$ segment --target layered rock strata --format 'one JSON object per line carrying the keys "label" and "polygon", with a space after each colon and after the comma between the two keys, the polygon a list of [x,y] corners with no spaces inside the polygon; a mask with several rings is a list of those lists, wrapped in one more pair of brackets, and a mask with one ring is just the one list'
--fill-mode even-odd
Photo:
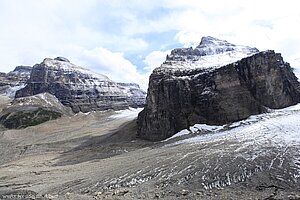
{"label": "layered rock strata", "polygon": [[224,41],[208,37],[203,38],[199,46],[195,50],[179,49],[173,50],[171,55],[167,56],[166,62],[154,70],[150,77],[148,91],[145,108],[139,115],[138,120],[138,133],[139,137],[154,141],[163,140],[173,135],[180,130],[188,128],[197,123],[203,123],[213,125],[218,125],[225,124],[244,119],[250,116],[264,112],[269,108],[273,109],[286,107],[300,102],[300,85],[289,64],[284,61],[281,55],[272,51],[268,51],[260,52],[254,48],[234,45]]}
{"label": "layered rock strata", "polygon": [[[30,77],[26,84],[26,87],[16,92],[16,98],[34,95],[37,94],[47,92],[57,97],[63,105],[71,107],[74,112],[87,112],[95,110],[122,109],[129,107],[140,107],[144,105],[145,93],[138,87],[132,90],[125,86],[121,86],[108,78],[107,76],[92,72],[89,70],[73,64],[67,59],[59,56],[58,58],[52,59],[47,58],[40,64],[34,66]],[[134,97],[138,97],[137,101],[133,100]]]}

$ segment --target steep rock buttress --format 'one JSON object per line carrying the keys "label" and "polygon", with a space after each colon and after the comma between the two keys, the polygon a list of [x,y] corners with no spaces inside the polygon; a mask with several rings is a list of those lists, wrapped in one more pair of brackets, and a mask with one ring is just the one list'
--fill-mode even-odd
{"label": "steep rock buttress", "polygon": [[145,139],[156,141],[165,139],[173,135],[180,130],[185,129],[197,123],[202,123],[214,125],[226,124],[246,118],[252,115],[264,112],[269,108],[282,108],[295,104],[300,101],[300,88],[299,83],[289,64],[283,61],[281,55],[272,51],[268,51],[260,52],[255,48],[233,45],[224,40],[220,40],[210,37],[204,37],[199,46],[194,49],[190,48],[178,49],[173,50],[164,63],[153,71],[150,77],[148,91],[145,108],[138,116],[138,136]]}

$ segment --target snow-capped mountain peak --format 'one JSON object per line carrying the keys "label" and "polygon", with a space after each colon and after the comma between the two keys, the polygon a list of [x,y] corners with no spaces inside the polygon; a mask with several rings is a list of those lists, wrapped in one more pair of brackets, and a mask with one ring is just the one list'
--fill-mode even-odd
{"label": "snow-capped mountain peak", "polygon": [[197,47],[197,48],[208,45],[216,45],[221,46],[230,45],[234,45],[232,44],[231,44],[225,40],[221,40],[213,37],[211,36],[205,36],[207,37],[202,37],[201,40],[200,44]]}
{"label": "snow-capped mountain peak", "polygon": [[16,66],[14,70],[8,73],[8,75],[13,76],[29,77],[32,69],[32,67],[28,66]]}
{"label": "snow-capped mountain peak", "polygon": [[221,40],[210,36],[202,37],[200,44],[194,49],[192,47],[188,48],[180,48],[172,50],[170,55],[168,55],[166,60],[162,67],[173,68],[211,68],[220,67],[232,63],[259,52],[260,51],[256,48],[240,45],[231,44],[225,40]]}
{"label": "snow-capped mountain peak", "polygon": [[45,58],[43,61],[43,64],[52,69],[61,70],[68,74],[69,73],[77,73],[87,75],[92,78],[95,78],[102,81],[111,81],[107,76],[94,72],[90,71],[90,70],[79,66],[71,63],[68,59],[62,57],[58,57],[54,59],[49,58]]}
{"label": "snow-capped mountain peak", "polygon": [[199,55],[202,56],[210,55],[221,54],[228,52],[233,52],[231,53],[238,52],[239,52],[247,54],[257,53],[258,51],[258,49],[249,47],[248,46],[236,45],[230,43],[225,40],[221,40],[210,36],[206,37],[202,37],[200,44],[197,46],[195,50],[197,51],[198,50],[199,51]]}

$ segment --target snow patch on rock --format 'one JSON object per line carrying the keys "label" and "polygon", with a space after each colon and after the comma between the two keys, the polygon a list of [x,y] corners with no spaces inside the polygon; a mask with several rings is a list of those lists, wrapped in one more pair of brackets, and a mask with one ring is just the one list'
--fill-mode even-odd
{"label": "snow patch on rock", "polygon": [[7,96],[12,99],[14,98],[17,91],[25,87],[27,85],[23,84],[18,85],[14,86],[8,88],[5,93],[4,96]]}

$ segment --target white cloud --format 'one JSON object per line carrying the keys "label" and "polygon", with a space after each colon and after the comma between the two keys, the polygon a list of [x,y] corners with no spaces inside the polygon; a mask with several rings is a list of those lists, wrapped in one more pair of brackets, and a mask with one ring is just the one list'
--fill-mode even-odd
{"label": "white cloud", "polygon": [[202,33],[196,32],[181,31],[179,32],[175,35],[175,39],[179,42],[185,47],[192,47],[190,46],[194,47],[198,45],[200,41],[198,40],[203,36],[205,36],[200,34]]}
{"label": "white cloud", "polygon": [[120,33],[111,33],[110,30],[106,30],[107,26],[111,26],[113,30],[118,29],[118,25],[111,22],[111,18],[106,18],[106,16],[101,14],[106,8],[98,5],[100,1],[92,0],[83,1],[73,0],[30,0],[26,1],[18,0],[2,0],[0,3],[0,62],[1,71],[10,71],[14,66],[23,64],[30,65],[38,61],[43,57],[50,57],[54,55],[65,55],[65,52],[63,52],[61,46],[69,46],[74,45],[86,49],[91,49],[99,47],[109,47],[118,51],[127,52],[136,52],[145,50],[148,46],[147,42],[138,37],[129,37]]}
{"label": "white cloud", "polygon": [[177,23],[172,27],[179,31],[174,38],[185,47],[198,45],[202,36],[206,36],[210,35],[221,39],[225,39],[232,43],[246,45],[256,47],[261,50],[272,49],[283,54],[284,59],[294,64],[293,60],[300,53],[300,30],[299,26],[300,22],[300,13],[298,7],[298,2],[294,0],[278,1],[261,1],[257,0],[249,1],[231,0],[227,1],[209,0],[211,1],[192,0],[188,1],[174,0],[168,5],[177,11],[175,14]]}
{"label": "white cloud", "polygon": [[168,50],[164,51],[154,51],[149,54],[145,57],[144,62],[147,65],[144,68],[145,71],[151,73],[154,68],[159,67],[166,59],[166,57],[169,53],[170,55],[171,50]]}

